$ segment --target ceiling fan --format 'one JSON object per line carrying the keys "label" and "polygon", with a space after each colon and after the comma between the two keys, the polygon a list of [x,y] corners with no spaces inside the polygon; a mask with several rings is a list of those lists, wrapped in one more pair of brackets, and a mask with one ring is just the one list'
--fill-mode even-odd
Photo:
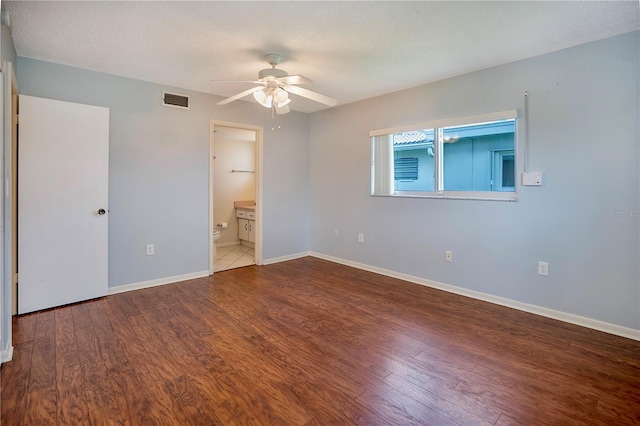
{"label": "ceiling fan", "polygon": [[266,108],[270,108],[278,114],[284,114],[290,111],[288,104],[290,103],[289,93],[293,94],[330,106],[334,106],[338,103],[336,99],[297,86],[297,85],[312,83],[310,79],[300,75],[289,75],[286,71],[275,68],[281,61],[281,56],[277,54],[267,54],[266,58],[271,67],[258,72],[258,80],[252,81],[240,81],[259,85],[218,102],[217,105],[224,105],[249,95],[252,93],[256,101]]}

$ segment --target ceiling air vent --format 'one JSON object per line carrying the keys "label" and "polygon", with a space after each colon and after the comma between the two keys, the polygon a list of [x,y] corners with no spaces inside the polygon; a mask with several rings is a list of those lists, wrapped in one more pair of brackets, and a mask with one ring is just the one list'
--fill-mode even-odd
{"label": "ceiling air vent", "polygon": [[188,96],[172,93],[167,92],[163,92],[163,106],[173,107],[185,109],[189,109],[189,98]]}

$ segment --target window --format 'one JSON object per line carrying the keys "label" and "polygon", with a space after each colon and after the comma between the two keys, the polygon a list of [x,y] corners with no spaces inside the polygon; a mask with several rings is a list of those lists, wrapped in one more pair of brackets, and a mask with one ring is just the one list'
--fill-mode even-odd
{"label": "window", "polygon": [[372,195],[453,198],[466,198],[516,200],[516,110],[502,112],[387,129],[370,131],[372,142]]}

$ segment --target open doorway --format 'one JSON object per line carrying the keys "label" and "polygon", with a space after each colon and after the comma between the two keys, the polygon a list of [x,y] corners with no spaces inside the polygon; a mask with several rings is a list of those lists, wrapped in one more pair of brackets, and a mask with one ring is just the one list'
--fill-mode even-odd
{"label": "open doorway", "polygon": [[210,197],[209,270],[210,274],[230,269],[261,263],[262,242],[261,235],[261,180],[262,128],[236,123],[212,121],[210,139]]}

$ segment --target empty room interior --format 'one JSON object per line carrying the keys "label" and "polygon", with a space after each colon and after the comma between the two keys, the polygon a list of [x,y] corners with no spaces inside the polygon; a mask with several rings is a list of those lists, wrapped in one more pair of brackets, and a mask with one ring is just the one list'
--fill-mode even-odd
{"label": "empty room interior", "polygon": [[4,425],[89,424],[245,425],[464,425],[640,425],[640,4],[636,1],[310,1],[45,1],[2,1],[0,112],[2,123],[0,234],[0,423]]}

